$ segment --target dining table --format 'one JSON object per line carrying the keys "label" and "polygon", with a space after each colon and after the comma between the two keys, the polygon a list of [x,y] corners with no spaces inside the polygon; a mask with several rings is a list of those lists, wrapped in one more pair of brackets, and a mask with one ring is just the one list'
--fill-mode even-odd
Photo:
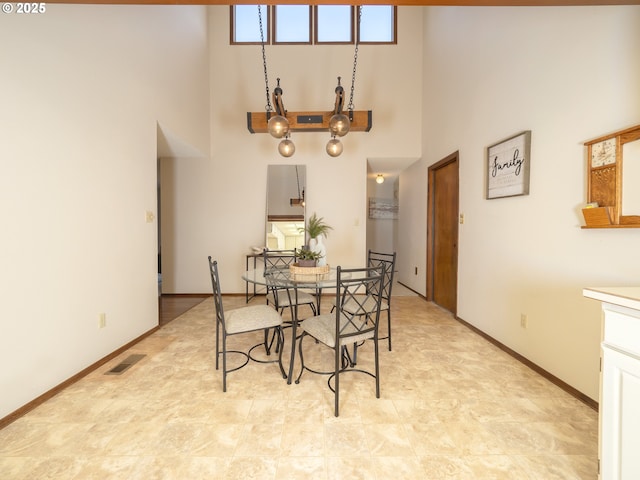
{"label": "dining table", "polygon": [[300,319],[298,315],[297,294],[301,289],[314,291],[316,300],[316,313],[320,314],[322,291],[328,289],[337,289],[337,268],[329,267],[327,273],[298,273],[300,269],[295,270],[287,267],[269,269],[266,276],[264,266],[244,271],[242,279],[247,282],[265,286],[269,285],[288,290],[292,300],[291,315],[291,353],[287,379],[287,383],[291,384],[295,359],[295,350],[298,326],[305,319]]}

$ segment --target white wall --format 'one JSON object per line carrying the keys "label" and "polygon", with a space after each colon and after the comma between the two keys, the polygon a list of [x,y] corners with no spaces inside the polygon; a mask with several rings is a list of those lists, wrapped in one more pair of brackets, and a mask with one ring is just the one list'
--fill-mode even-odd
{"label": "white wall", "polygon": [[[156,268],[157,224],[145,222],[145,211],[156,212],[156,164],[157,122],[162,122],[202,151],[208,151],[207,20],[204,7],[74,6],[47,4],[47,13],[38,15],[3,14],[0,18],[0,144],[0,210],[3,232],[0,238],[2,310],[0,333],[0,419],[158,324]],[[106,313],[107,328],[98,329],[99,313]]]}
{"label": "white wall", "polygon": [[427,207],[428,165],[423,161],[418,161],[411,165],[400,174],[398,235],[397,280],[421,295],[426,296],[426,267],[427,233],[426,225]]}
{"label": "white wall", "polygon": [[[586,202],[585,141],[640,122],[640,6],[624,7],[482,8],[426,8],[425,16],[423,111],[423,164],[430,165],[458,149],[460,153],[460,212],[465,214],[465,225],[460,225],[458,315],[590,397],[597,400],[600,326],[599,304],[583,298],[580,290],[586,286],[638,285],[640,268],[640,230],[583,230],[580,206]],[[485,200],[485,147],[524,130],[532,130],[530,195],[492,200]],[[528,329],[520,328],[520,313],[528,314]],[[416,224],[414,228],[421,234],[424,225]],[[408,190],[403,182],[401,194]]]}
{"label": "white wall", "polygon": [[[366,260],[367,176],[367,158],[373,156],[418,158],[421,147],[421,70],[415,66],[421,64],[422,18],[405,9],[400,9],[398,23],[400,32],[397,46],[361,45],[359,49],[354,103],[355,110],[373,110],[373,127],[370,133],[352,132],[342,139],[345,153],[333,159],[324,152],[329,133],[295,133],[291,136],[297,148],[294,156],[286,160],[277,153],[278,141],[267,134],[250,134],[247,129],[246,112],[263,111],[266,101],[261,49],[259,45],[229,46],[229,6],[211,6],[209,10],[210,35],[211,121],[211,161],[175,161],[173,187],[177,199],[179,226],[175,231],[174,244],[171,252],[165,251],[163,241],[163,258],[174,265],[173,293],[209,292],[211,288],[206,259],[208,254],[219,260],[222,289],[226,293],[245,292],[241,274],[245,268],[245,255],[252,245],[264,244],[266,179],[267,164],[305,164],[307,168],[306,209],[308,216],[315,212],[334,228],[326,240],[328,264],[356,266]],[[333,108],[337,76],[341,76],[343,85],[349,92],[354,52],[353,46],[265,46],[271,92],[280,76],[285,108],[290,111],[327,111]],[[163,285],[163,292],[172,293],[167,284]],[[176,258],[168,259],[172,251]]]}

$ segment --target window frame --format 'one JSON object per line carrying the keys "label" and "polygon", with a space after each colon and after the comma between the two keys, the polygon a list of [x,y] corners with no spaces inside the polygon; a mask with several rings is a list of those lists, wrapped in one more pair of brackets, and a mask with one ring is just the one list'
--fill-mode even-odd
{"label": "window frame", "polygon": [[363,41],[360,37],[361,23],[356,18],[357,30],[357,34],[358,44],[367,45],[397,45],[397,5],[361,5],[364,7],[391,7],[393,16],[392,26],[393,30],[393,39],[390,41]]}
{"label": "window frame", "polygon": [[[287,4],[285,5],[272,5],[271,9],[273,13],[272,44],[275,45],[313,45],[313,34],[312,30],[313,26],[313,15],[314,11],[312,5],[298,5]],[[308,41],[292,41],[286,42],[277,40],[277,15],[278,7],[302,7],[307,6],[308,8]]]}
{"label": "window frame", "polygon": [[[272,4],[269,5],[264,5],[266,12],[266,20],[263,15],[263,27],[266,31],[264,41],[264,45],[347,45],[355,43],[365,45],[397,45],[398,41],[398,31],[397,27],[398,23],[398,5],[380,5],[376,4],[370,5],[333,5],[336,6],[351,6],[351,14],[350,33],[351,41],[318,41],[318,8],[325,5],[308,5],[284,4],[280,5]],[[277,7],[306,6],[309,8],[309,40],[300,42],[291,42],[277,41]],[[358,17],[358,7],[390,7],[393,17],[391,24],[392,32],[392,40],[388,41],[379,41],[361,40],[361,26]],[[235,22],[235,6],[249,6],[247,5],[230,5],[230,27],[229,31],[230,45],[261,45],[261,41],[238,42],[234,40],[236,27]]]}
{"label": "window frame", "polygon": [[[355,43],[356,20],[355,11],[355,7],[352,5],[315,5],[313,14],[313,45],[350,45]],[[319,8],[324,6],[341,6],[350,8],[350,27],[349,34],[350,40],[346,41],[322,41],[318,40],[319,27],[318,29],[319,17],[318,12]]]}
{"label": "window frame", "polygon": [[[263,41],[249,41],[251,42],[243,41],[241,42],[235,41],[235,6],[253,6],[257,7],[259,5],[230,5],[230,27],[229,31],[230,39],[230,45],[261,45]],[[264,45],[271,44],[271,9],[269,5],[264,5],[266,10],[266,21],[263,16],[263,27],[266,31],[264,33]]]}

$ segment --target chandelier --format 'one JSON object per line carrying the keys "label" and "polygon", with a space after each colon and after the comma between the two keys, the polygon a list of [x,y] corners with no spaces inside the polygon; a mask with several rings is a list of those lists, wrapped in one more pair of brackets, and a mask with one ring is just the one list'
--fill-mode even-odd
{"label": "chandelier", "polygon": [[[356,34],[354,58],[351,87],[349,101],[345,111],[345,91],[341,84],[341,77],[337,77],[338,83],[335,89],[335,98],[334,107],[331,111],[323,112],[290,112],[285,110],[283,100],[283,91],[280,85],[280,78],[277,78],[277,85],[273,92],[273,107],[270,99],[263,26],[260,5],[258,5],[258,12],[267,103],[265,108],[267,112],[247,112],[247,118],[248,130],[252,133],[269,133],[274,137],[281,140],[278,146],[279,153],[285,157],[291,157],[295,152],[295,146],[291,138],[291,132],[315,132],[328,131],[331,137],[326,146],[326,153],[333,157],[339,156],[344,149],[340,138],[351,132],[369,132],[372,125],[372,111],[355,111],[353,102],[359,42]],[[357,25],[359,29],[362,7],[358,7]]]}

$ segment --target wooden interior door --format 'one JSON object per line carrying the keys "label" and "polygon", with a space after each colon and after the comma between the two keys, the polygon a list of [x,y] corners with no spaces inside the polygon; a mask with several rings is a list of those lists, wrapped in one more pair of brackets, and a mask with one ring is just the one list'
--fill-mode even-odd
{"label": "wooden interior door", "polygon": [[429,167],[428,194],[427,243],[427,298],[432,301],[455,314],[457,309],[458,231],[459,199],[459,173],[458,151]]}

